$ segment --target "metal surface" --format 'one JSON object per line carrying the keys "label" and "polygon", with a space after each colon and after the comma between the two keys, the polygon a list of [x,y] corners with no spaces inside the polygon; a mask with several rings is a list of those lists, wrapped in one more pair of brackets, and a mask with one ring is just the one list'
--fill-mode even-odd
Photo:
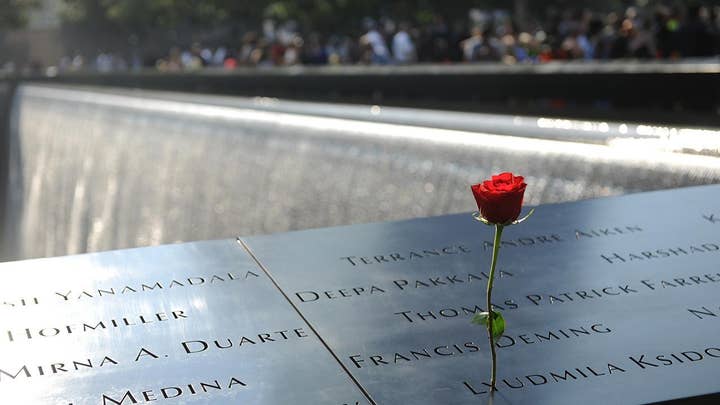
{"label": "metal surface", "polygon": [[506,337],[499,341],[499,391],[491,402],[483,383],[489,381],[489,358],[485,330],[470,323],[470,313],[485,302],[485,281],[492,241],[491,229],[473,220],[469,214],[242,238],[243,244],[251,251],[377,403],[448,404],[490,403],[497,404],[562,404],[595,403],[634,404],[690,397],[719,392],[720,353],[717,290],[720,285],[720,212],[718,208],[720,185],[540,207],[532,218],[521,225],[508,228],[504,234],[505,247],[500,251],[500,269],[506,273],[496,283],[494,304],[502,309],[507,323]]}
{"label": "metal surface", "polygon": [[364,396],[278,290],[235,241],[225,240],[0,264],[0,402],[4,404],[124,404],[154,401],[178,404],[365,404]]}
{"label": "metal surface", "polygon": [[489,380],[485,330],[469,323],[470,313],[483,305],[491,239],[490,229],[466,214],[245,238],[184,244],[0,264],[0,403],[115,404],[157,402],[199,404],[324,404],[561,404],[594,403],[635,404],[703,396],[702,401],[717,400],[720,357],[717,289],[720,283],[717,265],[720,254],[720,186],[707,186],[540,207],[529,221],[505,231],[494,305],[502,308],[508,327],[500,342],[499,392],[490,400],[483,383]]}
{"label": "metal surface", "polygon": [[[720,182],[720,159],[714,157],[666,153],[647,144],[590,144],[523,138],[522,125],[515,136],[369,121],[349,116],[342,106],[327,113],[328,105],[294,104],[287,108],[256,108],[239,101],[201,97],[143,92],[108,92],[22,84],[17,92],[11,118],[9,177],[4,231],[8,259],[51,256],[184,241],[233,237],[238,234],[257,234],[326,226],[392,220],[469,211],[474,203],[466,197],[468,186],[491,173],[509,169],[524,174],[533,186],[526,197],[529,204],[567,201],[646,190]],[[423,114],[422,110],[394,112],[396,118]]]}

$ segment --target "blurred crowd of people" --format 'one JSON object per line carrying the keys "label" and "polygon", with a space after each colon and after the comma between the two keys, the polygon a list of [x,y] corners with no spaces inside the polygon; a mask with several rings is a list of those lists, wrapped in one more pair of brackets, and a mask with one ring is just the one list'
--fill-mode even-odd
{"label": "blurred crowd of people", "polygon": [[[436,14],[430,23],[414,24],[389,18],[363,20],[363,30],[355,36],[303,31],[294,21],[278,25],[266,20],[261,30],[245,33],[237,40],[236,45],[217,43],[212,46],[194,43],[185,47],[173,46],[166,55],[154,60],[154,66],[161,71],[195,70],[209,67],[229,69],[245,66],[337,65],[344,64],[408,64],[420,62],[442,63],[465,62],[541,63],[558,60],[606,60],[626,58],[645,59],[670,59],[720,56],[720,7],[692,6],[680,8],[660,6],[651,8],[630,7],[623,12],[602,13],[590,10],[562,10],[549,13],[545,21],[519,22],[506,11],[470,10],[465,21],[448,21]],[[58,68],[62,70],[75,70],[89,67],[101,71],[121,70],[145,67],[137,56],[129,62],[117,55],[102,52],[89,62],[79,55],[65,59]]]}

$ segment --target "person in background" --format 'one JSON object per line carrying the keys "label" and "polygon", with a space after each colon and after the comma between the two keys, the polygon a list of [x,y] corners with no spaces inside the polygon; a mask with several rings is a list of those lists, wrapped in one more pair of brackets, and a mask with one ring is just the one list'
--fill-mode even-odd
{"label": "person in background", "polygon": [[641,25],[642,29],[632,31],[628,45],[628,50],[631,56],[635,58],[646,59],[650,59],[654,58],[658,51],[656,46],[655,37],[652,33],[650,23],[645,21],[638,21]]}
{"label": "person in background", "polygon": [[402,64],[412,63],[416,61],[417,57],[414,43],[409,32],[409,24],[406,22],[401,22],[398,30],[393,37],[392,46],[393,57],[396,62]]}
{"label": "person in background", "polygon": [[247,63],[251,66],[267,66],[271,64],[271,60],[269,58],[269,45],[265,39],[261,38],[257,42],[254,48],[251,52],[248,59]]}
{"label": "person in background", "polygon": [[223,46],[219,46],[215,51],[212,56],[212,63],[211,61],[212,66],[218,67],[223,66],[225,60],[227,56],[227,48]]}
{"label": "person in background", "polygon": [[715,49],[715,41],[710,22],[710,14],[708,9],[697,4],[691,4],[687,10],[687,17],[685,22],[680,29],[683,47],[681,51],[683,57],[704,57],[713,56]]}
{"label": "person in background", "polygon": [[247,65],[251,64],[251,55],[255,49],[258,41],[256,32],[251,31],[247,32],[243,35],[242,44],[238,56],[238,60],[239,64],[243,65]]}
{"label": "person in background", "polygon": [[227,70],[232,70],[236,68],[238,64],[237,60],[234,56],[230,55],[224,60],[223,64],[223,68]]}
{"label": "person in background", "polygon": [[499,61],[502,57],[501,51],[497,44],[498,41],[494,41],[497,43],[493,43],[487,38],[491,37],[491,30],[478,27],[472,29],[472,36],[461,42],[464,58],[467,61],[478,62]]}
{"label": "person in background", "polygon": [[366,34],[361,37],[360,41],[365,47],[369,47],[371,54],[369,55],[370,63],[375,64],[386,64],[390,62],[390,55],[385,40],[378,30],[374,20],[367,18],[364,24],[367,30]]}
{"label": "person in background", "polygon": [[461,42],[461,46],[463,51],[463,57],[465,61],[473,61],[477,60],[478,51],[481,46],[483,46],[483,33],[481,27],[474,27],[471,32],[471,36]]}
{"label": "person in background", "polygon": [[327,60],[328,64],[333,65],[337,65],[346,64],[351,61],[349,42],[346,37],[344,37],[333,35],[328,40],[326,48]]}
{"label": "person in background", "polygon": [[99,50],[95,62],[97,72],[106,73],[113,71],[113,64],[112,55],[103,51]]}
{"label": "person in background", "polygon": [[[505,4],[496,9],[471,8],[465,17],[456,12],[449,16],[433,11],[418,16],[419,22],[401,21],[398,25],[392,15],[383,14],[387,9],[378,10],[380,19],[363,18],[360,33],[349,25],[335,31],[320,31],[319,27],[303,26],[293,19],[278,23],[271,19],[262,20],[261,31],[250,30],[238,33],[243,37],[239,49],[222,43],[223,31],[192,33],[197,38],[209,38],[216,47],[201,47],[196,43],[186,48],[170,47],[168,56],[156,60],[157,53],[143,55],[136,38],[129,40],[130,49],[122,50],[112,46],[117,52],[98,51],[91,55],[86,54],[88,63],[79,55],[62,57],[58,68],[60,72],[93,68],[102,71],[124,70],[129,67],[121,55],[130,55],[134,71],[156,63],[157,69],[164,71],[195,70],[209,66],[233,69],[238,66],[283,66],[300,64],[321,65],[373,64],[450,63],[460,62],[545,63],[558,60],[660,59],[705,58],[720,55],[720,6],[707,7],[709,0],[689,0],[685,2],[656,1],[651,5],[626,7],[623,12],[616,7],[605,5],[594,9],[569,2],[566,7],[551,6],[519,22]],[[258,28],[257,22],[247,21],[248,26]]]}
{"label": "person in background", "polygon": [[300,56],[302,51],[303,43],[302,39],[299,35],[295,35],[290,42],[286,48],[283,57],[283,64],[288,66],[300,64]]}
{"label": "person in background", "polygon": [[71,65],[71,70],[76,71],[82,70],[84,66],[84,58],[82,54],[78,51],[76,51],[74,57],[72,58]]}
{"label": "person in background", "polygon": [[304,64],[313,65],[322,65],[327,63],[328,59],[325,47],[322,46],[322,40],[319,33],[314,32],[307,36],[307,41],[303,49],[302,60]]}

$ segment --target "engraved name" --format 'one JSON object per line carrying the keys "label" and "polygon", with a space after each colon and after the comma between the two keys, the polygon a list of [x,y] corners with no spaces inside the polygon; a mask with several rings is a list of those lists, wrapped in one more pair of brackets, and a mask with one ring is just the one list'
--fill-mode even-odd
{"label": "engraved name", "polygon": [[544,304],[554,304],[588,300],[638,293],[638,290],[633,288],[628,284],[623,285],[612,286],[567,292],[559,292],[552,294],[531,294],[526,296],[526,299],[536,306]]}
{"label": "engraved name", "polygon": [[7,382],[19,379],[54,375],[83,370],[111,366],[119,363],[108,355],[101,358],[95,359],[90,358],[53,363],[45,365],[23,365],[17,368],[0,368],[0,383]]}
{"label": "engraved name", "polygon": [[[351,266],[380,265],[384,264],[426,259],[436,257],[469,253],[472,251],[465,245],[459,244],[439,248],[425,249],[414,249],[374,255],[344,256],[338,259]],[[619,236],[644,232],[644,228],[638,225],[620,225],[610,227],[575,229],[572,234],[576,240]],[[501,246],[512,248],[547,245],[567,242],[568,240],[560,234],[553,233],[544,235],[525,236],[501,241]],[[494,243],[490,240],[484,240],[481,245],[484,251],[492,249]]]}
{"label": "engraved name", "polygon": [[703,306],[699,308],[687,308],[687,311],[691,314],[697,319],[716,318],[720,315],[720,307],[716,307],[718,308],[711,306],[712,310],[706,306]]}
{"label": "engraved name", "polygon": [[423,249],[411,250],[403,252],[399,252],[385,253],[381,255],[367,256],[351,256],[341,257],[340,260],[353,266],[372,265],[397,262],[401,262],[427,259],[435,257],[471,253],[470,249],[461,245],[430,249]]}
{"label": "engraved name", "polygon": [[639,226],[635,225],[633,226],[627,226],[607,228],[602,228],[590,229],[584,230],[576,229],[575,234],[576,239],[591,238],[605,237],[610,236],[622,235],[632,233],[642,232],[644,230]]}
{"label": "engraved name", "polygon": [[665,280],[666,279],[656,280],[641,280],[641,283],[648,289],[652,291],[660,289],[694,286],[720,282],[720,273],[716,273],[714,274],[707,274],[692,276],[688,276],[681,278],[676,278]]}
{"label": "engraved name", "polygon": [[550,330],[539,332],[527,333],[510,336],[511,335],[502,335],[496,342],[497,348],[505,348],[523,344],[527,345],[579,338],[600,334],[602,335],[612,333],[612,329],[606,326],[602,323],[596,323],[586,327],[584,326]]}
{"label": "engraved name", "polygon": [[247,384],[238,378],[232,377],[228,379],[189,383],[178,385],[172,385],[159,388],[147,389],[135,392],[131,390],[118,394],[103,394],[101,399],[103,405],[109,405],[134,404],[152,402],[159,400],[163,400],[180,398],[184,396],[196,396],[204,394],[212,394],[219,391],[224,391],[248,387]]}
{"label": "engraved name", "polygon": [[180,342],[185,354],[191,354],[200,353],[209,350],[220,350],[234,348],[242,348],[243,345],[252,346],[259,344],[265,344],[307,338],[308,336],[302,327],[290,330],[286,330],[264,333],[248,336],[242,336],[234,338],[228,338],[209,340],[193,340]]}
{"label": "engraved name", "polygon": [[701,253],[712,253],[720,250],[720,245],[713,243],[705,243],[703,244],[692,245],[681,247],[666,248],[660,249],[627,253],[621,253],[613,252],[600,255],[603,260],[611,264],[619,264],[628,262],[652,260],[673,257],[691,255]]}
{"label": "engraved name", "polygon": [[[544,235],[529,237],[522,237],[510,240],[501,240],[501,247],[518,247],[549,244],[566,241],[559,234],[550,234],[548,235]],[[483,250],[492,250],[493,246],[493,241],[483,241]]]}
{"label": "engraved name", "polygon": [[[461,285],[470,285],[474,282],[487,280],[488,276],[485,272],[459,274],[430,277],[419,279],[399,279],[393,280],[389,287],[382,287],[377,285],[361,286],[357,286],[333,290],[315,291],[311,290],[305,291],[295,292],[296,297],[301,303],[314,302],[320,300],[329,300],[351,298],[361,296],[372,296],[380,294],[385,294],[389,289],[400,291],[412,289],[422,289],[451,287]],[[499,279],[514,276],[510,272],[499,270]]]}
{"label": "engraved name", "polygon": [[[608,376],[617,373],[623,373],[627,371],[614,363],[607,363],[600,366],[591,366],[587,365],[569,369],[551,371],[540,374],[530,374],[507,378],[500,378],[496,383],[495,387],[497,391],[505,391],[528,388],[549,384],[571,382],[569,381]],[[481,395],[490,393],[491,385],[487,382],[475,383],[466,380],[462,382],[463,387],[472,395]]]}
{"label": "engraved name", "polygon": [[178,320],[188,318],[183,310],[176,310],[169,313],[161,312],[149,315],[145,314],[141,315],[123,317],[110,319],[58,326],[42,328],[27,328],[16,330],[8,330],[2,336],[2,341],[12,342],[42,338],[47,338],[65,335],[96,332],[141,325],[152,324],[173,320]]}
{"label": "engraved name", "polygon": [[[487,280],[489,277],[485,271],[475,273],[470,273],[459,275],[452,275],[432,277],[425,279],[414,279],[416,280],[401,279],[395,280],[391,283],[396,287],[401,290],[412,288],[418,289],[432,287],[452,286],[462,284],[470,284],[474,281],[480,281]],[[513,277],[513,273],[503,270],[499,270],[497,277],[501,279],[507,277]]]}
{"label": "engraved name", "polygon": [[422,347],[405,351],[388,354],[376,354],[365,356],[358,354],[349,356],[350,361],[357,369],[369,366],[382,366],[406,363],[450,356],[459,356],[470,353],[478,352],[480,349],[479,345],[472,341],[468,341],[462,343],[444,344]]}
{"label": "engraved name", "polygon": [[[485,308],[478,305],[467,305],[469,306],[445,307],[447,308],[428,310],[419,312],[410,310],[396,312],[392,313],[398,317],[398,318],[410,323],[451,318],[462,317],[468,317],[478,312],[484,312]],[[518,305],[512,300],[508,299],[503,302],[504,305],[492,304],[493,309],[501,311],[508,309],[517,309]]]}
{"label": "engraved name", "polygon": [[[505,391],[532,388],[548,384],[567,383],[590,378],[603,377],[608,377],[616,373],[644,371],[664,367],[676,366],[682,364],[686,365],[707,360],[720,358],[720,347],[708,347],[700,350],[689,350],[655,354],[644,354],[628,356],[625,362],[603,363],[599,366],[593,365],[583,365],[578,367],[561,370],[542,371],[535,374],[499,378],[495,386],[498,391]],[[488,381],[474,382],[466,380],[461,382],[463,388],[471,395],[488,395],[491,387]]]}
{"label": "engraved name", "polygon": [[127,285],[89,290],[72,290],[55,292],[56,298],[61,298],[62,302],[91,298],[99,298],[103,297],[136,293],[155,292],[159,290],[225,283],[240,280],[246,280],[250,278],[260,278],[259,274],[248,271],[243,274],[228,273],[220,275],[190,277],[179,280],[175,279],[164,282],[157,281],[153,283],[144,283],[137,285]]}

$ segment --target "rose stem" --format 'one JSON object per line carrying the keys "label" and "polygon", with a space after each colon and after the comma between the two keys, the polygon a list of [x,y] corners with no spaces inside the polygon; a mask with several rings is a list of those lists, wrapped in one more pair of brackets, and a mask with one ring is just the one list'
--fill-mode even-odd
{"label": "rose stem", "polygon": [[491,301],[491,297],[494,279],[495,270],[500,247],[500,241],[504,225],[500,224],[495,224],[495,235],[493,245],[493,250],[490,273],[487,286],[487,303],[488,319],[487,326],[491,351],[492,366],[491,377],[491,390],[495,390],[496,376],[496,351],[493,334],[493,313]]}

